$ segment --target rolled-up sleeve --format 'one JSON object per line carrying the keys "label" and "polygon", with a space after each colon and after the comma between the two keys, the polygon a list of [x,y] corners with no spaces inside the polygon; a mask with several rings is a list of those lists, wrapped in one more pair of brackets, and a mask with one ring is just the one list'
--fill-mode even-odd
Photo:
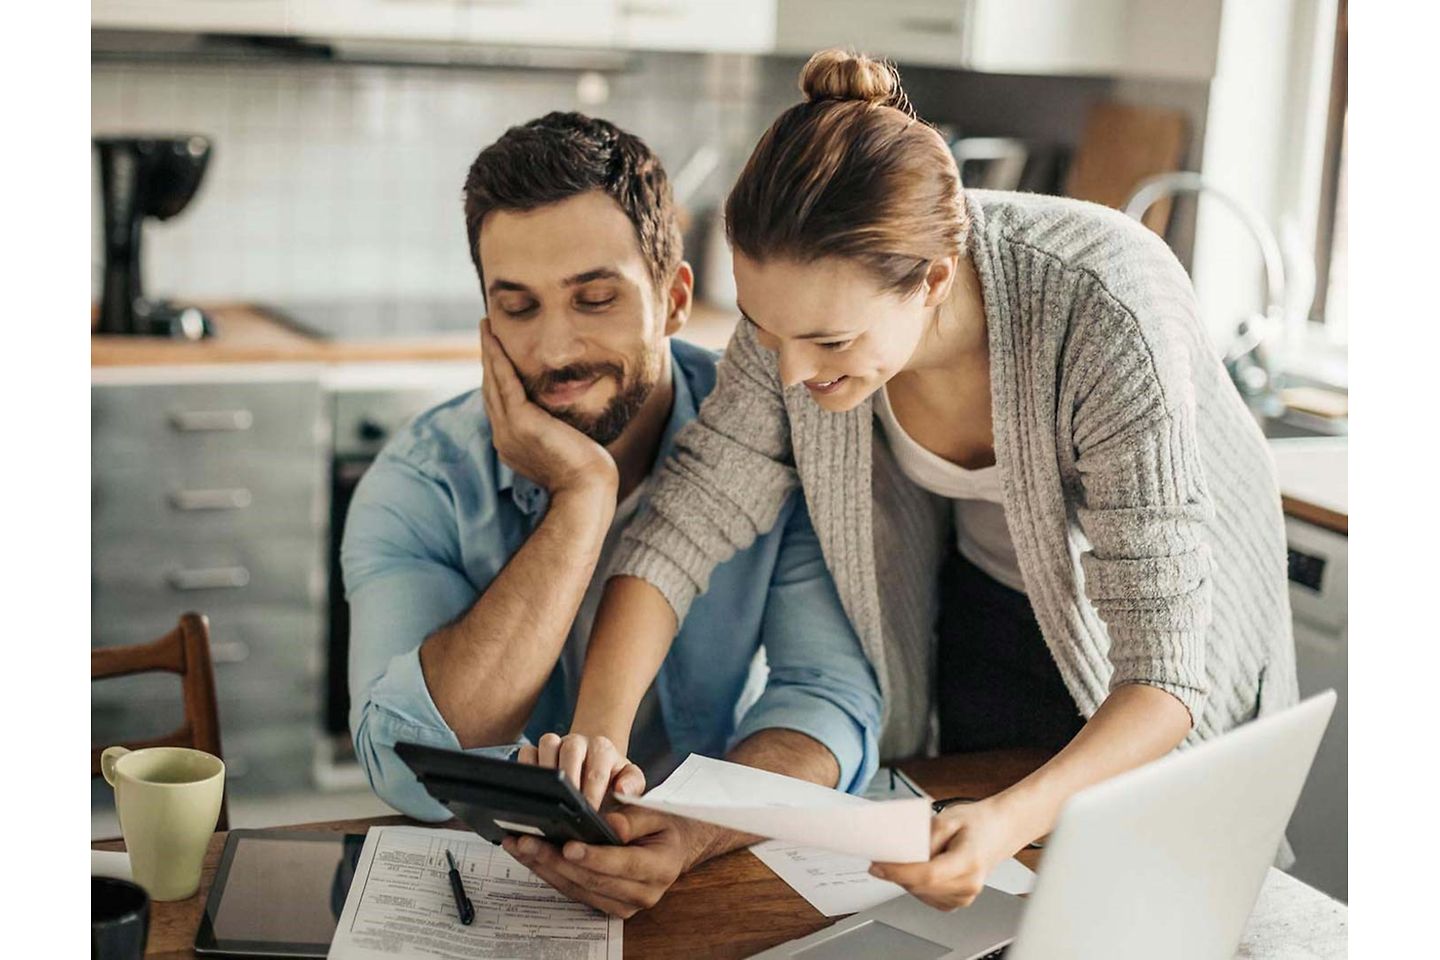
{"label": "rolled-up sleeve", "polygon": [[1148,684],[1173,694],[1189,709],[1193,723],[1200,717],[1207,694],[1206,637],[1211,615],[1212,563],[1208,531],[1214,512],[1199,458],[1194,397],[1185,350],[1168,340],[1164,317],[1141,317],[1100,295],[1095,307],[1099,315],[1088,339],[1095,353],[1084,360],[1093,377],[1075,413],[1076,464],[1084,491],[1076,517],[1092,549],[1081,557],[1086,592],[1110,635],[1111,689],[1130,683]]}
{"label": "rolled-up sleeve", "polygon": [[[451,814],[430,796],[395,753],[394,745],[401,740],[460,751],[460,742],[432,700],[419,661],[419,646],[432,632],[468,611],[480,592],[459,569],[454,520],[442,485],[408,463],[383,456],[365,474],[347,515],[341,555],[351,622],[349,665],[350,725],[357,757],[373,790],[381,799],[408,816],[427,821],[450,820]],[[517,743],[474,748],[465,752],[504,758],[513,755]]]}
{"label": "rolled-up sleeve", "polygon": [[787,522],[765,607],[762,639],[770,672],[764,692],[740,720],[732,741],[736,743],[764,729],[786,729],[801,732],[824,745],[834,755],[840,770],[837,788],[854,793],[862,792],[877,768],[882,701],[876,676],[846,615],[823,556],[802,497],[796,493],[798,502]]}

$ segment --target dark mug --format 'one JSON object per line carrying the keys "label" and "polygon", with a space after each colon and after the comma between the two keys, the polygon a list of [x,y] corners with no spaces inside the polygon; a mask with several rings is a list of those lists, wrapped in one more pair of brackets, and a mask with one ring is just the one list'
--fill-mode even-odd
{"label": "dark mug", "polygon": [[148,933],[150,900],[145,890],[135,883],[113,878],[92,876],[92,960],[138,960],[144,956]]}

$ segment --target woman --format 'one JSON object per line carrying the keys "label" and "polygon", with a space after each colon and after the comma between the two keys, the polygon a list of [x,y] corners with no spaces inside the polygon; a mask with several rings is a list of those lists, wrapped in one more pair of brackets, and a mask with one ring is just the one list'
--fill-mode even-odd
{"label": "woman", "polygon": [[[801,486],[841,598],[876,670],[888,709],[882,753],[897,758],[925,751],[934,696],[943,751],[1029,746],[1060,751],[1035,773],[993,798],[948,809],[935,819],[930,863],[876,865],[874,871],[941,908],[969,904],[994,865],[1051,828],[1063,802],[1077,790],[1297,700],[1280,501],[1264,439],[1207,343],[1186,273],[1160,239],[1120,214],[1075,200],[963,190],[943,139],[911,114],[892,67],[860,56],[825,50],[805,65],[800,84],[806,99],[781,115],[759,142],[725,206],[742,321],[722,363],[720,382],[665,468],[646,513],[628,530],[595,626],[572,730],[625,745],[634,711],[660,664],[678,622],[714,567],[773,523],[784,498]],[[937,640],[933,613],[937,581],[945,602]]]}

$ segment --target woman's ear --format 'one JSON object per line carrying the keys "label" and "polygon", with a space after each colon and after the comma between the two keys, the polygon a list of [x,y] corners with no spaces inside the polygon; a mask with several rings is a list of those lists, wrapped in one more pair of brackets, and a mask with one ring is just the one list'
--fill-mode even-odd
{"label": "woman's ear", "polygon": [[931,262],[926,274],[924,285],[926,307],[937,306],[948,299],[956,277],[958,268],[958,257],[953,255]]}
{"label": "woman's ear", "polygon": [[693,271],[688,262],[681,261],[672,279],[665,301],[667,312],[665,326],[665,337],[674,336],[682,329],[688,320],[693,303]]}

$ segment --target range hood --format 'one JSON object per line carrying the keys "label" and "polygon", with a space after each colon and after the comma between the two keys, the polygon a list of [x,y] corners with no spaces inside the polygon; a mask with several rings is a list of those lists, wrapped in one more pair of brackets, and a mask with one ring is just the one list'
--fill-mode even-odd
{"label": "range hood", "polygon": [[91,62],[254,63],[277,62],[307,62],[364,65],[410,66],[468,70],[511,70],[624,72],[633,68],[638,60],[634,53],[613,50],[443,42],[439,41],[197,33],[161,31],[97,29],[91,32]]}

